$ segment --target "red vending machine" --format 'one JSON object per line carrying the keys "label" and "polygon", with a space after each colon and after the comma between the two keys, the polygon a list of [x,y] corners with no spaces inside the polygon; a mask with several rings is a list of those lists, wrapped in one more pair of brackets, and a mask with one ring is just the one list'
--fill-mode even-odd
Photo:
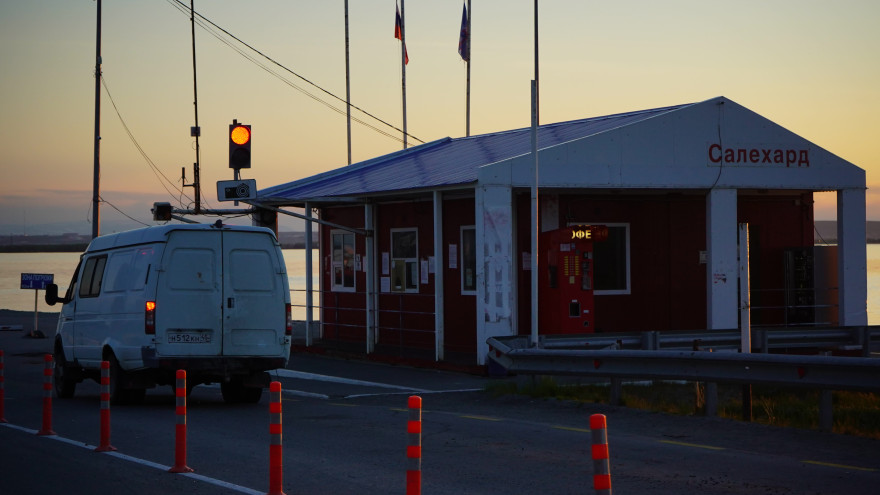
{"label": "red vending machine", "polygon": [[539,315],[540,333],[545,334],[574,333],[594,333],[593,266],[593,242],[607,238],[607,228],[602,226],[576,225],[542,233],[539,239],[539,248],[543,255],[539,260]]}

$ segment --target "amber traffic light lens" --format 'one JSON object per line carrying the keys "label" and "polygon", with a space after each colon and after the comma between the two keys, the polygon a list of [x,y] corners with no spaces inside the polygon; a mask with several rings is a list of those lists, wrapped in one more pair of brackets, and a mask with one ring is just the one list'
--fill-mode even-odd
{"label": "amber traffic light lens", "polygon": [[247,143],[250,139],[250,131],[247,127],[243,126],[236,126],[231,130],[230,134],[230,138],[232,142],[238,145],[243,145]]}

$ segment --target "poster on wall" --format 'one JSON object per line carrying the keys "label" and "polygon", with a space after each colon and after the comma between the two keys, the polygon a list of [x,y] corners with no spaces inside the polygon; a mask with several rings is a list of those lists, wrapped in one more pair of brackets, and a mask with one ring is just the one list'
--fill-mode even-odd
{"label": "poster on wall", "polygon": [[449,269],[458,269],[458,261],[457,256],[458,250],[456,244],[449,244],[448,249]]}

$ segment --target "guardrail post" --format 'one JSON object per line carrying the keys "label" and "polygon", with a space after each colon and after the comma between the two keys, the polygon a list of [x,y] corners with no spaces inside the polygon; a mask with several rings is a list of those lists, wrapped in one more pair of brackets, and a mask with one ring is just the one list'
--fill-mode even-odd
{"label": "guardrail post", "polygon": [[100,399],[100,444],[94,451],[101,452],[113,451],[118,450],[110,444],[110,372],[110,361],[101,361],[101,376],[100,381],[101,386]]}
{"label": "guardrail post", "polygon": [[187,416],[186,407],[186,370],[177,370],[176,375],[176,385],[175,389],[176,403],[175,447],[175,465],[168,471],[172,473],[187,473],[195,471],[186,465],[187,447],[187,425],[186,420]]}
{"label": "guardrail post", "polygon": [[831,390],[823,389],[820,391],[819,414],[819,426],[820,430],[827,432],[833,431],[833,399]]}
{"label": "guardrail post", "polygon": [[421,418],[422,408],[422,399],[418,396],[410,396],[408,400],[409,418],[407,423],[408,443],[406,452],[407,458],[406,489],[406,495],[421,495],[421,442],[422,422]]}
{"label": "guardrail post", "polygon": [[268,495],[285,495],[282,488],[283,482],[283,460],[282,437],[282,416],[281,383],[277,381],[270,382],[270,429],[270,449],[269,472],[269,483],[270,487]]}
{"label": "guardrail post", "polygon": [[590,425],[592,440],[592,447],[591,451],[592,455],[594,475],[593,480],[594,489],[597,495],[611,495],[611,481],[609,452],[607,438],[607,425],[605,415],[599,414],[593,414],[590,418]]}
{"label": "guardrail post", "polygon": [[610,405],[616,406],[620,406],[622,403],[622,379],[618,377],[612,377],[610,380],[610,394],[609,401]]}
{"label": "guardrail post", "polygon": [[46,436],[57,435],[52,429],[52,394],[54,386],[54,360],[52,354],[44,354],[44,368],[43,373],[44,377],[43,386],[43,399],[42,428],[37,433],[37,435]]}
{"label": "guardrail post", "polygon": [[4,363],[4,351],[0,349],[0,423],[5,423],[9,422],[5,418],[5,408],[4,404],[5,396],[5,386]]}
{"label": "guardrail post", "polygon": [[704,412],[705,416],[713,417],[717,416],[718,400],[718,388],[716,382],[705,382],[705,407]]}

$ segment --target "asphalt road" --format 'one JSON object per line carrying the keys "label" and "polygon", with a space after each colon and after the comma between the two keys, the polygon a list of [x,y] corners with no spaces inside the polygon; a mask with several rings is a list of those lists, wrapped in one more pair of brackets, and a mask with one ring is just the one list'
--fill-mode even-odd
{"label": "asphalt road", "polygon": [[[560,494],[593,493],[589,416],[598,412],[607,416],[614,493],[665,494],[876,494],[880,485],[880,441],[812,431],[777,428],[714,418],[679,417],[600,405],[511,397],[493,397],[482,390],[493,378],[337,359],[312,355],[295,355],[288,368],[273,377],[283,385],[283,487],[286,494],[374,494],[405,493],[407,397],[418,394],[423,400],[423,494]],[[21,332],[0,332],[0,349],[5,350],[5,425],[0,425],[0,494],[112,493],[143,494],[199,494],[268,493],[269,432],[268,392],[257,405],[225,405],[217,387],[198,386],[188,400],[187,465],[196,470],[191,476],[166,472],[174,463],[174,399],[170,387],[151,389],[143,406],[113,406],[111,444],[119,450],[113,453],[94,453],[99,440],[99,386],[91,381],[82,383],[73,399],[53,400],[53,436],[37,436],[42,417],[42,354],[50,349],[50,339],[25,339]]]}

